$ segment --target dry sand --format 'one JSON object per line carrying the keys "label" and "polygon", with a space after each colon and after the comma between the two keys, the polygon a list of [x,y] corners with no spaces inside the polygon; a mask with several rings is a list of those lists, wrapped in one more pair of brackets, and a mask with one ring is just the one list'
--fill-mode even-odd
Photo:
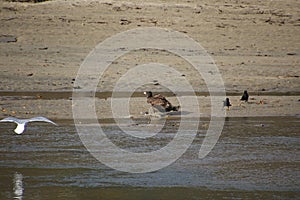
{"label": "dry sand", "polygon": [[[296,0],[284,1],[275,0],[271,1],[213,1],[207,0],[201,1],[185,0],[187,1],[151,0],[146,2],[137,0],[127,1],[110,1],[92,0],[88,1],[56,0],[39,3],[32,3],[10,2],[0,0],[0,109],[0,117],[10,116],[25,117],[40,115],[57,119],[72,119],[72,103],[70,99],[76,74],[82,62],[88,54],[98,43],[115,34],[138,27],[159,27],[179,31],[199,42],[213,58],[221,73],[229,96],[234,105],[231,110],[227,111],[228,116],[265,116],[300,115],[300,52],[299,48],[300,44],[300,2]],[[98,87],[98,92],[111,91],[115,83],[126,71],[126,66],[133,66],[147,62],[162,62],[180,68],[197,92],[207,92],[204,82],[191,71],[183,61],[160,51],[147,50],[134,52],[122,57],[113,64],[106,73]],[[109,118],[109,99],[96,99],[99,118]],[[137,106],[131,111],[134,116],[149,109],[144,98],[133,98]],[[200,109],[204,116],[208,116],[210,112],[209,97],[199,96]],[[238,106],[238,100],[245,89],[249,91],[251,98],[250,103]],[[149,86],[151,90],[159,90],[158,85]],[[54,92],[59,92],[64,95],[59,96]],[[262,100],[265,104],[257,104]]]}

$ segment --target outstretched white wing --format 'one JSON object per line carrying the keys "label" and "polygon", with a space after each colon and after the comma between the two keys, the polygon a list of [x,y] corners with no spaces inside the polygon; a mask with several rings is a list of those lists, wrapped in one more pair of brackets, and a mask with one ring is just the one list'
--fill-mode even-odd
{"label": "outstretched white wing", "polygon": [[36,117],[28,119],[28,122],[47,122],[53,124],[57,126],[58,125],[54,122],[44,117]]}
{"label": "outstretched white wing", "polygon": [[12,117],[9,117],[5,118],[1,120],[0,121],[1,122],[13,122],[18,124],[21,123],[19,119]]}

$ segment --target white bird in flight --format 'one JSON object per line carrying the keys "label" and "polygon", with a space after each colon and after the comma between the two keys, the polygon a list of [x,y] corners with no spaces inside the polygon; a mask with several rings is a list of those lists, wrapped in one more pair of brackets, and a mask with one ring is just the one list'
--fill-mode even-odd
{"label": "white bird in flight", "polygon": [[28,119],[20,119],[12,117],[8,117],[1,120],[0,121],[1,122],[13,122],[17,124],[17,126],[14,131],[14,132],[18,134],[22,134],[25,130],[27,125],[27,123],[32,122],[47,122],[53,124],[57,126],[57,124],[50,120],[44,117],[36,117]]}

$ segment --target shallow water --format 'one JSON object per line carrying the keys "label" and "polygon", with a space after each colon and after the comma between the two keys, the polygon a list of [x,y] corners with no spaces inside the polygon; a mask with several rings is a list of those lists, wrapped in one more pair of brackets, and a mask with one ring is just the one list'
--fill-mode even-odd
{"label": "shallow water", "polygon": [[[84,147],[71,121],[58,121],[59,127],[41,123],[30,124],[26,132],[22,135],[13,134],[14,124],[0,123],[0,199],[114,199],[222,199],[226,198],[231,199],[241,198],[246,199],[260,198],[277,199],[289,199],[298,198],[300,194],[299,162],[300,158],[300,118],[294,117],[265,117],[263,118],[227,118],[222,134],[213,150],[203,160],[197,157],[201,144],[206,132],[204,124],[208,123],[207,119],[202,121],[196,137],[187,152],[174,163],[167,167],[151,173],[135,174],[117,171],[106,166],[95,159]],[[174,136],[173,132],[177,130],[178,120],[167,120],[162,131],[151,139],[137,140],[127,137],[115,124],[105,123],[103,127],[108,137],[117,145],[135,152],[156,150],[170,142]],[[136,126],[140,130],[148,126],[146,121],[141,119],[128,126]]]}

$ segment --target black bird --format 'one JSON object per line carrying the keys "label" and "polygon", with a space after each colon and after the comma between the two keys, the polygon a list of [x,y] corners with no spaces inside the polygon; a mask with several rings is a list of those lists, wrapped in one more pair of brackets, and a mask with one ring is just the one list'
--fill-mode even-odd
{"label": "black bird", "polygon": [[243,101],[248,102],[249,96],[248,92],[246,91],[248,90],[245,90],[240,100]]}
{"label": "black bird", "polygon": [[232,106],[229,100],[229,98],[226,98],[226,100],[222,102],[224,102],[224,107],[227,107],[229,110],[230,106]]}
{"label": "black bird", "polygon": [[151,91],[148,91],[143,93],[147,96],[147,103],[151,104],[151,106],[155,108],[161,112],[162,112],[178,111],[180,107],[181,106],[173,106],[163,95],[159,94],[153,95]]}

